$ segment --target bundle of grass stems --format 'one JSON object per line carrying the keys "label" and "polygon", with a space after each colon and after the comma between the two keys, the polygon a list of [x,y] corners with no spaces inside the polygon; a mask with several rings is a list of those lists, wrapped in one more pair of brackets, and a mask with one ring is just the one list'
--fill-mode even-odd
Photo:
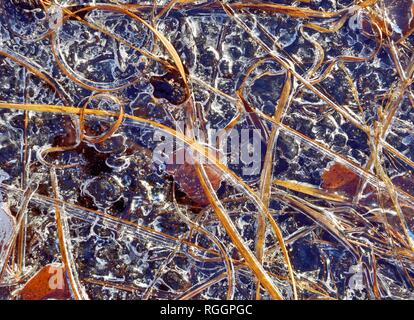
{"label": "bundle of grass stems", "polygon": [[[101,299],[109,287],[113,298],[148,299],[353,299],[413,298],[414,251],[414,190],[413,177],[414,159],[411,109],[414,102],[411,84],[414,71],[412,1],[374,0],[355,0],[335,8],[318,7],[311,1],[204,1],[182,0],[158,1],[93,1],[3,0],[1,27],[11,36],[0,42],[1,67],[14,69],[22,76],[13,92],[0,82],[1,116],[0,153],[16,147],[15,159],[0,162],[0,182],[3,207],[0,211],[0,231],[14,229],[0,240],[0,283],[9,290],[0,291],[0,298]],[[263,149],[260,169],[253,178],[244,176],[239,170],[210,151],[221,147],[200,140],[195,129],[206,130],[220,122],[227,133],[247,125],[259,132]],[[94,256],[94,252],[82,253],[82,239],[91,236],[83,233],[84,225],[99,225],[121,247],[132,239],[148,249],[136,263],[154,266],[154,270],[130,275],[120,273],[125,281],[101,275],[118,256]],[[153,183],[150,171],[137,178],[153,150],[134,135],[143,130],[161,132],[177,141],[194,156],[192,165],[164,173],[162,182]],[[46,238],[34,232],[41,221],[52,226],[59,263],[57,269],[66,274],[63,290],[40,285],[49,281],[47,270],[53,267]],[[110,80],[103,67],[98,77],[89,70],[106,59],[112,60],[122,81]],[[100,193],[120,191],[116,201],[99,203],[88,188],[92,183]],[[149,102],[138,105],[139,89],[151,85]],[[240,69],[223,76],[219,59],[232,65],[241,64]],[[49,52],[47,62],[18,44]],[[112,152],[115,158],[129,159],[124,167],[108,166]],[[31,33],[24,34],[13,26],[18,15]],[[137,212],[137,201],[154,209],[147,216]],[[119,158],[114,147],[121,136],[126,150]],[[128,68],[137,68],[139,58],[147,64],[132,77]],[[205,52],[214,52],[215,62],[204,66]],[[173,125],[179,120],[185,121],[186,132]],[[154,190],[161,185],[164,189],[157,198]],[[188,270],[179,264],[180,260],[188,260]],[[144,40],[129,35],[138,30]],[[104,100],[112,109],[93,102]],[[237,54],[224,53],[230,45]],[[83,52],[71,52],[84,43]],[[54,17],[61,17],[58,25],[51,23]],[[287,44],[283,32],[294,40]],[[209,97],[201,104],[203,91]],[[128,269],[118,263],[115,270]],[[89,255],[89,262],[84,262],[81,256]],[[39,93],[30,95],[33,85]],[[220,84],[234,81],[233,87]],[[47,217],[38,212],[52,212]],[[130,29],[121,27],[125,21]]]}

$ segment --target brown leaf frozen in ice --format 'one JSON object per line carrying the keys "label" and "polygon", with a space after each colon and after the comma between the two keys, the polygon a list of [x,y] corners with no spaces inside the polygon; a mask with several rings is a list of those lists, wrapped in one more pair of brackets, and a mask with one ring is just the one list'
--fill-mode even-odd
{"label": "brown leaf frozen in ice", "polygon": [[70,298],[70,293],[66,279],[64,266],[60,265],[51,264],[45,266],[39,271],[27,282],[23,288],[19,293],[23,300],[44,300],[49,299],[64,300]]}
{"label": "brown leaf frozen in ice", "polygon": [[[209,201],[204,191],[197,175],[196,168],[193,162],[192,156],[187,152],[185,153],[186,161],[183,163],[176,163],[177,156],[178,152],[174,152],[172,156],[174,160],[168,161],[167,170],[169,173],[173,175],[174,179],[184,193],[195,203],[202,206],[208,205]],[[220,171],[213,165],[206,163],[204,167],[211,184],[214,190],[217,191],[221,185],[222,179]]]}
{"label": "brown leaf frozen in ice", "polygon": [[357,174],[350,169],[343,165],[338,163],[334,163],[329,169],[323,172],[322,177],[322,187],[329,190],[342,191],[347,193],[351,195],[355,193],[357,187],[359,182],[359,178]]}

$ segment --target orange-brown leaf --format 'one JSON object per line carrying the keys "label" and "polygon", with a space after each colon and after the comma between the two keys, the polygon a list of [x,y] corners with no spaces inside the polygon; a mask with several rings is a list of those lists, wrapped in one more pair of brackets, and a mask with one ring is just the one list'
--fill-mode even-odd
{"label": "orange-brown leaf", "polygon": [[38,272],[28,281],[20,292],[20,297],[24,300],[40,300],[51,299],[64,300],[70,298],[70,294],[67,283],[65,273],[65,268],[61,265],[57,265],[51,264],[45,266]]}
{"label": "orange-brown leaf", "polygon": [[359,182],[359,176],[349,168],[341,164],[336,163],[330,166],[328,170],[324,171],[322,175],[322,187],[325,189],[339,191],[345,191],[346,193],[353,194],[355,191]]}

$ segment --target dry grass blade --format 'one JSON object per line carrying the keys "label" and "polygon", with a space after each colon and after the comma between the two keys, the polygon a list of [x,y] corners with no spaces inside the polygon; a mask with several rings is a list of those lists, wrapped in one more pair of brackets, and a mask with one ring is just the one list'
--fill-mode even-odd
{"label": "dry grass blade", "polygon": [[279,186],[298,192],[312,196],[321,199],[330,201],[341,202],[349,202],[349,198],[343,195],[330,193],[320,188],[310,185],[302,183],[296,181],[292,181],[274,180],[273,183],[278,186]]}

